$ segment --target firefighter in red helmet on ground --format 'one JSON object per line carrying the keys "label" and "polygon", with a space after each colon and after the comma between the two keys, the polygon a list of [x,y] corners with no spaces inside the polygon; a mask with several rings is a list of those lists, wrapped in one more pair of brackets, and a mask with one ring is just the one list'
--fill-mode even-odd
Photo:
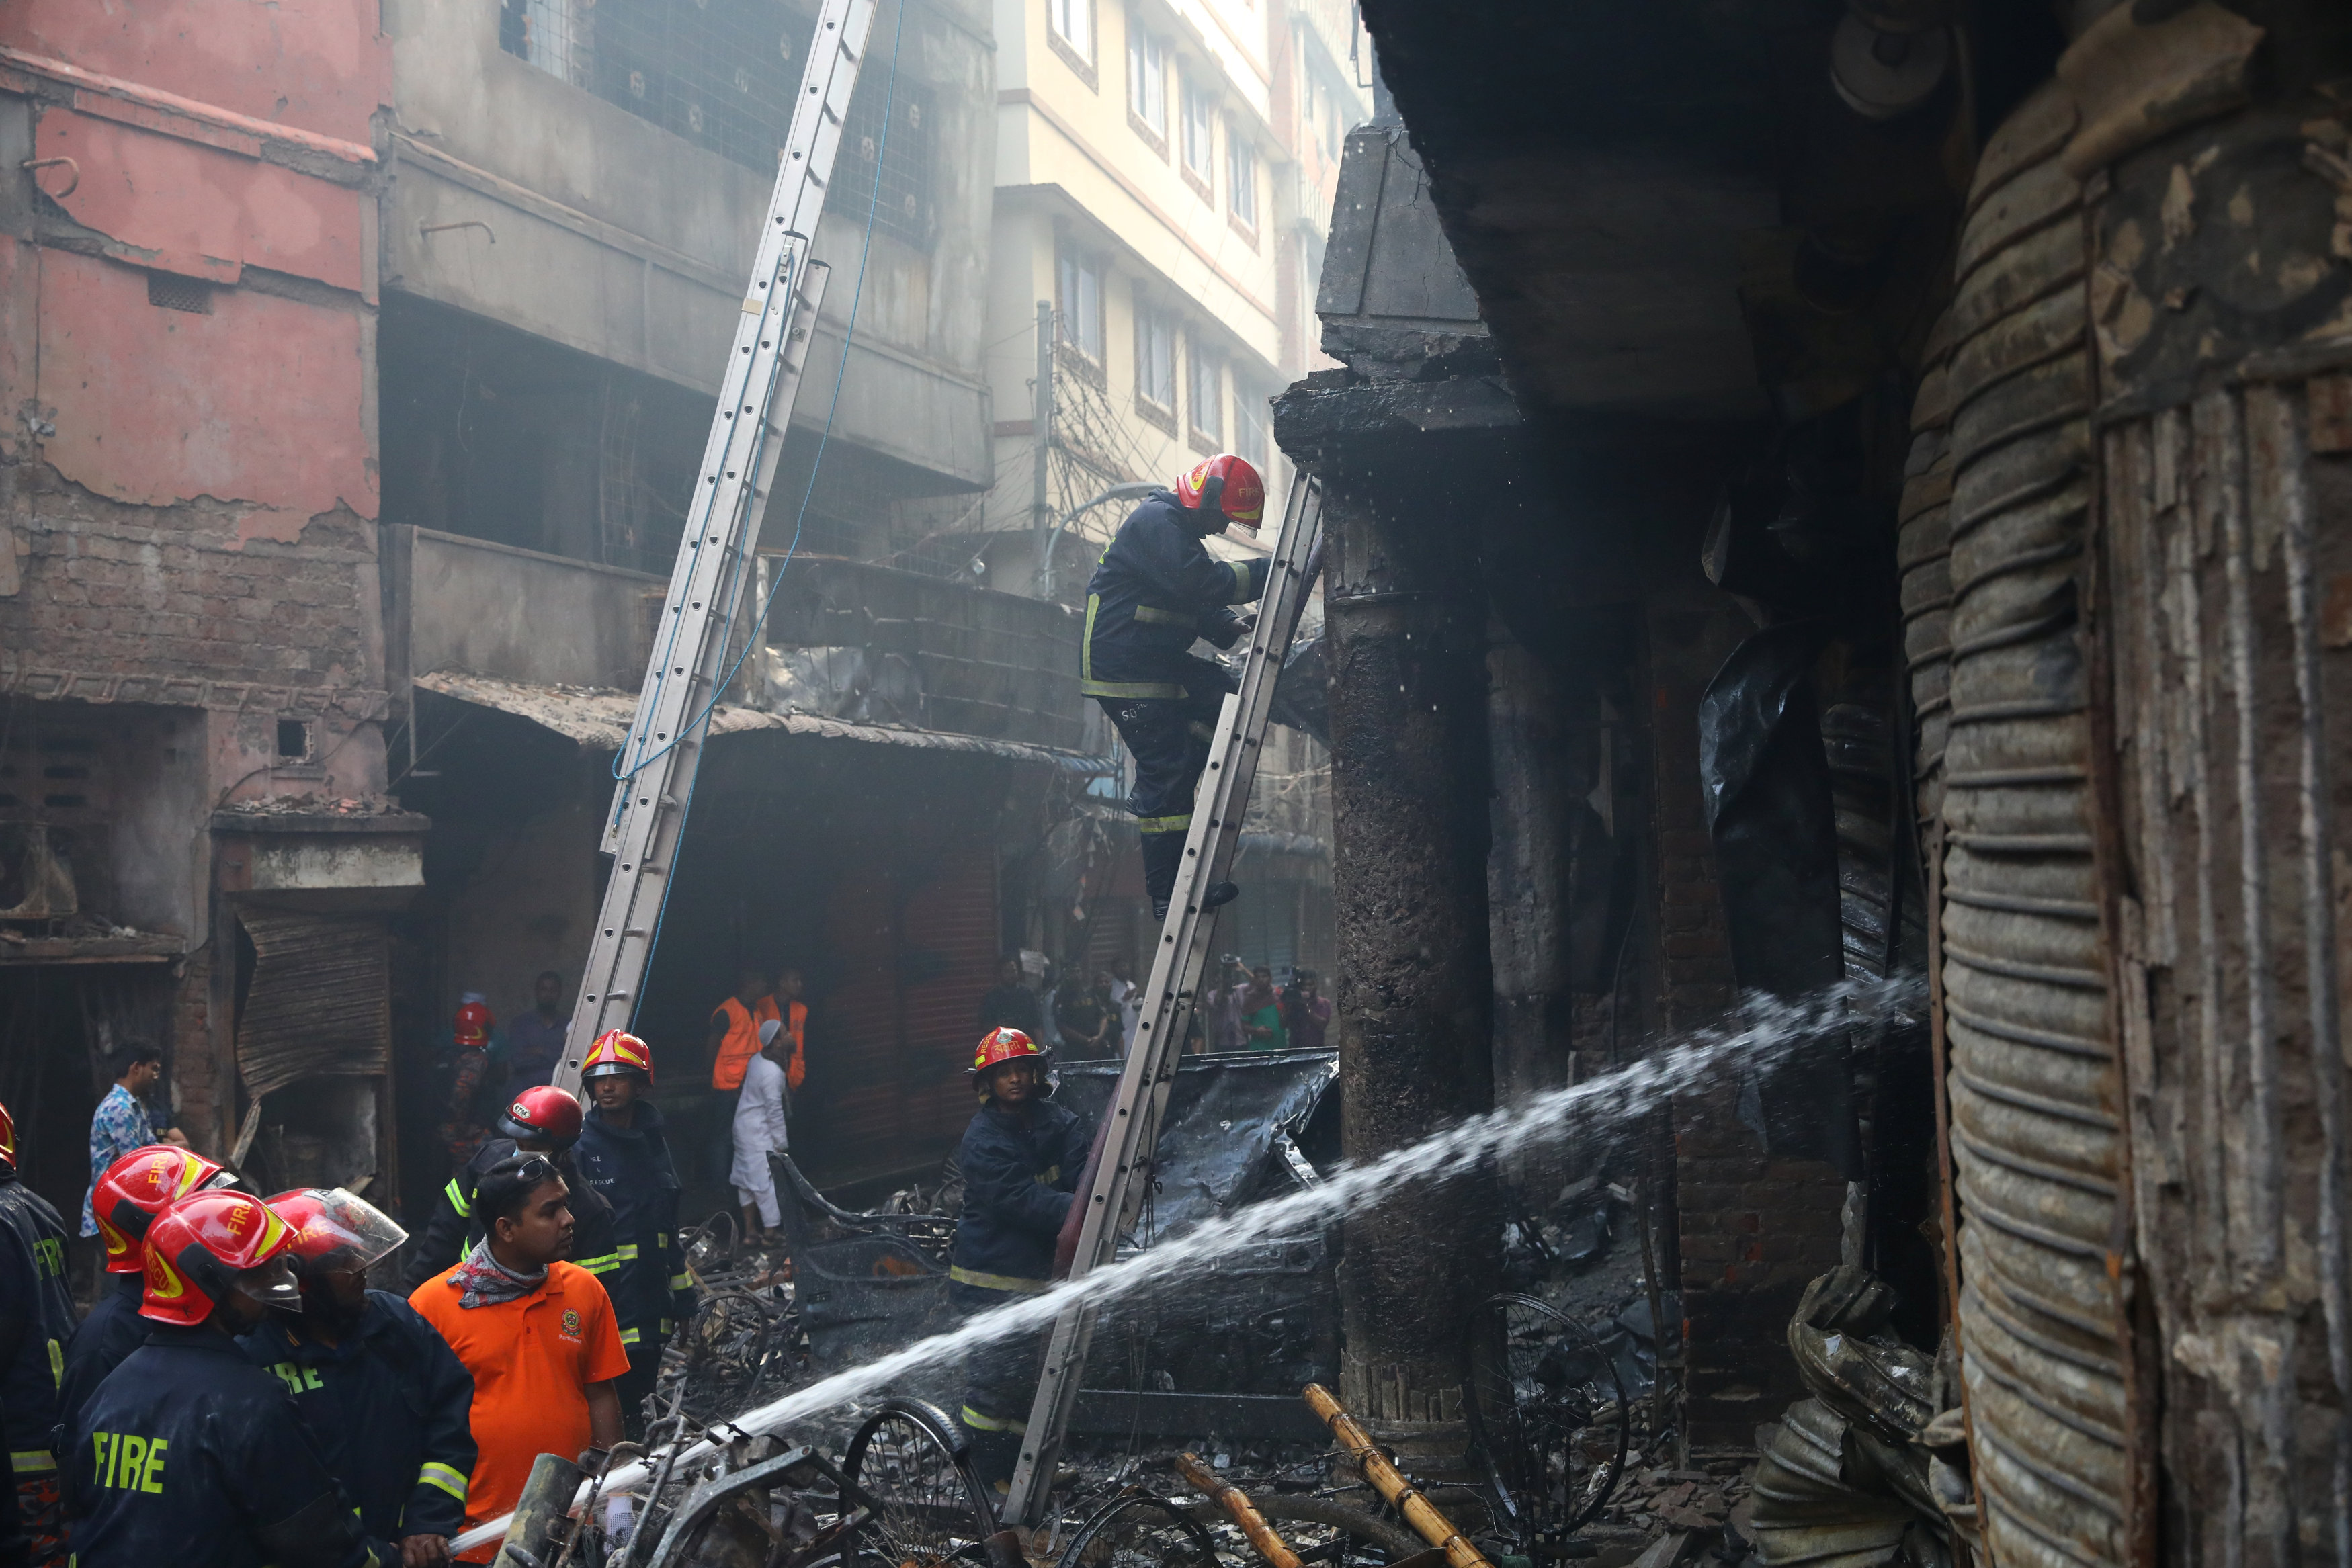
{"label": "firefighter in red helmet on ground", "polygon": [[19,1179],[15,1126],[5,1106],[0,1106],[0,1432],[7,1440],[15,1489],[0,1501],[21,1518],[35,1568],[68,1561],[52,1432],[59,1419],[58,1390],[64,1347],[74,1333],[74,1306],[65,1275],[66,1224],[51,1205]]}
{"label": "firefighter in red helmet on ground", "polygon": [[281,1193],[268,1207],[295,1232],[289,1247],[300,1286],[300,1301],[276,1309],[239,1341],[248,1358],[273,1375],[293,1400],[331,1471],[357,1511],[372,1549],[388,1567],[433,1568],[448,1561],[447,1540],[460,1531],[478,1452],[470,1426],[475,1381],[436,1329],[401,1296],[368,1288],[367,1270],[407,1239],[405,1231],[364,1199],[341,1189],[311,1188]]}
{"label": "firefighter in red helmet on ground", "polygon": [[474,1205],[483,1175],[515,1152],[549,1154],[572,1192],[571,1207],[575,1225],[572,1263],[603,1277],[616,1265],[612,1207],[581,1179],[570,1155],[583,1128],[580,1100],[558,1087],[541,1085],[522,1089],[499,1114],[496,1135],[481,1145],[445,1185],[423,1233],[414,1239],[406,1257],[403,1287],[410,1291],[458,1262],[485,1232]]}
{"label": "firefighter in red helmet on ground", "polygon": [[[971,1070],[982,1102],[964,1134],[957,1157],[966,1187],[953,1244],[948,1291],[950,1304],[967,1318],[1049,1288],[1057,1239],[1092,1145],[1092,1130],[1083,1116],[1052,1101],[1044,1054],[1025,1032],[1000,1026],[982,1037]],[[973,1464],[983,1481],[1001,1486],[1012,1477],[1045,1345],[1045,1329],[983,1344],[968,1354],[961,1421],[971,1434]]]}
{"label": "firefighter in red helmet on ground", "polygon": [[[1258,601],[1266,587],[1267,558],[1230,563],[1212,558],[1202,542],[1234,523],[1255,531],[1262,520],[1265,498],[1263,480],[1249,463],[1228,453],[1205,460],[1180,478],[1172,490],[1155,490],[1133,510],[1103,553],[1089,583],[1081,664],[1081,691],[1104,707],[1136,760],[1136,783],[1128,803],[1140,831],[1148,888],[1157,917],[1165,918],[1180,864],[1194,798],[1223,698],[1235,685],[1223,666],[1188,653],[1196,637],[1230,649],[1248,626],[1228,605]],[[1235,896],[1233,883],[1204,889],[1200,907],[1214,908]]]}
{"label": "firefighter in red helmet on ground", "polygon": [[215,1190],[182,1198],[148,1226],[142,1315],[151,1324],[147,1341],[107,1377],[69,1425],[67,1502],[76,1561],[85,1568],[394,1568],[379,1561],[280,1381],[246,1358],[232,1337],[260,1323],[271,1307],[298,1308],[302,1299],[289,1253],[294,1230],[257,1197]]}
{"label": "firefighter in red helmet on ground", "polygon": [[226,1188],[236,1181],[235,1174],[204,1156],[177,1145],[152,1145],[121,1156],[107,1168],[92,1189],[90,1208],[105,1249],[104,1267],[116,1287],[102,1292],[68,1345],[59,1388],[58,1422],[68,1426],[104,1378],[142,1343],[152,1325],[140,1315],[144,1286],[145,1236],[154,1215],[193,1193]]}
{"label": "firefighter in red helmet on ground", "polygon": [[692,1316],[698,1300],[678,1235],[679,1189],[659,1110],[650,1100],[654,1071],[648,1045],[636,1036],[614,1029],[599,1037],[583,1062],[583,1084],[593,1099],[573,1158],[583,1179],[611,1207],[616,1258],[601,1274],[631,1367],[618,1382],[626,1429],[633,1439],[642,1437],[646,1397],[653,1392],[666,1341]]}

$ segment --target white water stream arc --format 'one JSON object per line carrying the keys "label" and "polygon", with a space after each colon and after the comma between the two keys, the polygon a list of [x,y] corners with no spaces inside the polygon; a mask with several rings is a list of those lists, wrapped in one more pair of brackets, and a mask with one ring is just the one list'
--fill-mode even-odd
{"label": "white water stream arc", "polygon": [[[1770,1071],[1806,1042],[1829,1031],[1916,1016],[1922,993],[1916,981],[1845,982],[1795,1001],[1752,997],[1727,1021],[1660,1047],[1637,1061],[1587,1082],[1538,1093],[1509,1107],[1475,1117],[1362,1164],[1342,1166],[1319,1186],[1265,1201],[1085,1276],[971,1318],[956,1328],[824,1379],[733,1418],[730,1425],[750,1434],[781,1434],[795,1422],[883,1390],[909,1374],[960,1358],[978,1345],[1048,1326],[1067,1307],[1083,1302],[1097,1307],[1147,1291],[1162,1281],[1183,1276],[1202,1260],[1268,1240],[1316,1232],[1334,1219],[1408,1196],[1418,1186],[1469,1174],[1488,1159],[1507,1159],[1561,1141],[1595,1118],[1619,1119],[1727,1071]],[[509,1519],[502,1517],[473,1528],[451,1542],[455,1552],[502,1538]],[[607,1487],[626,1487],[645,1479],[646,1464],[615,1469]],[[679,1456],[688,1462],[711,1447],[698,1442]]]}

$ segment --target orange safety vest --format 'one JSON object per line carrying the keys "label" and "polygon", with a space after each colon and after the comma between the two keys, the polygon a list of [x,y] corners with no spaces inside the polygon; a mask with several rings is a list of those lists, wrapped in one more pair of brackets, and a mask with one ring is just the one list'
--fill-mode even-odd
{"label": "orange safety vest", "polygon": [[714,1060],[711,1081],[714,1090],[739,1091],[750,1061],[761,1050],[758,1035],[760,1023],[781,1017],[772,997],[764,998],[749,1009],[731,995],[716,1009],[727,1017],[729,1028]]}
{"label": "orange safety vest", "polygon": [[805,1026],[808,1011],[806,1004],[797,999],[791,1003],[782,1031],[792,1043],[791,1055],[786,1067],[787,1087],[796,1091],[802,1086],[805,1074],[803,1053]]}

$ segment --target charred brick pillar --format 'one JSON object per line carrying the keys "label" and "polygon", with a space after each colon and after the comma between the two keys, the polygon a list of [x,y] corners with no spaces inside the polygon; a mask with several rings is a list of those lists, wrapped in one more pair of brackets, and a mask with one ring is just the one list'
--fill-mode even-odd
{"label": "charred brick pillar", "polygon": [[[1485,612],[1475,568],[1475,531],[1421,512],[1410,517],[1380,515],[1365,495],[1335,483],[1326,494],[1330,560],[1325,592],[1333,653],[1330,708],[1337,909],[1337,1023],[1343,1100],[1343,1151],[1358,1162],[1423,1138],[1492,1104],[1486,862]],[[1481,1177],[1441,1190],[1408,1189],[1347,1220],[1340,1284],[1346,1340],[1341,1397],[1392,1442],[1431,1465],[1462,1453],[1462,1351],[1466,1312],[1496,1287],[1500,1239],[1490,1190]]]}

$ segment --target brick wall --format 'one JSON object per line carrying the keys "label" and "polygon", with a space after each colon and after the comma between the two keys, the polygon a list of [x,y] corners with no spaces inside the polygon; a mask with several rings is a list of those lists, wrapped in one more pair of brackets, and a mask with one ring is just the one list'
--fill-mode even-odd
{"label": "brick wall", "polygon": [[[1748,1446],[1755,1427],[1805,1395],[1786,1346],[1785,1327],[1806,1281],[1837,1263],[1843,1183],[1821,1162],[1771,1158],[1738,1114],[1736,1085],[1676,1097],[1672,1113],[1678,1270],[1688,1348],[1686,1414],[1690,1442],[1700,1448]],[[1707,680],[1750,625],[1724,596],[1696,589],[1654,595],[1650,620],[1658,1008],[1669,1031],[1696,1027],[1720,1017],[1738,994],[1700,789],[1696,706]]]}

